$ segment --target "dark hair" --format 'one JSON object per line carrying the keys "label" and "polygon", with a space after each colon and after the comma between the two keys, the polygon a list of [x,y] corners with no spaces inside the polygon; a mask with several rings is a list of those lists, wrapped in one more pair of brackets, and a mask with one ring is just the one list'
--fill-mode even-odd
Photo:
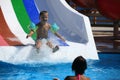
{"label": "dark hair", "polygon": [[82,74],[80,75],[84,74],[85,69],[87,69],[87,63],[85,59],[81,56],[79,56],[73,61],[72,66],[72,70],[75,71],[75,75]]}
{"label": "dark hair", "polygon": [[41,11],[39,16],[43,15],[44,14],[49,12],[46,11]]}

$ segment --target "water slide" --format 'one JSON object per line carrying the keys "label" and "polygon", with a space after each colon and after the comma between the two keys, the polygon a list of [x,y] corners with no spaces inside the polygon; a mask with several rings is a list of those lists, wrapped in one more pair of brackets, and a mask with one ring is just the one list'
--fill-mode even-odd
{"label": "water slide", "polygon": [[74,3],[83,8],[92,8],[90,9],[95,8],[102,14],[102,15],[113,20],[120,20],[120,8],[119,10],[120,5],[118,4],[120,4],[120,0],[72,0]]}
{"label": "water slide", "polygon": [[[120,0],[98,0],[96,1],[97,7],[100,13],[104,16],[113,20],[118,20],[119,22],[120,18],[120,8],[119,10],[120,4]],[[111,7],[111,5],[112,5],[112,6]]]}
{"label": "water slide", "polygon": [[[0,0],[0,24],[0,60],[8,62],[16,63],[17,62],[27,62],[32,61],[39,62],[69,62],[73,61],[74,58],[80,55],[84,56],[87,59],[98,59],[98,55],[96,49],[96,48],[93,37],[89,19],[85,16],[79,13],[70,7],[65,1],[66,0]],[[37,35],[34,35],[30,38],[26,39],[26,36],[29,31],[28,26],[29,25],[31,21],[35,23],[37,23],[39,22],[39,18],[38,18],[40,10],[41,11],[43,10],[47,10],[49,14],[49,23],[54,24],[52,23],[57,23],[57,24],[60,28],[60,30],[58,31],[61,35],[65,37],[67,46],[65,45],[61,45],[64,43],[61,41],[59,41],[59,39],[52,35],[52,39],[58,41],[60,48],[60,50],[53,54],[54,53],[50,53],[50,49],[51,50],[48,46],[44,45],[42,47],[43,52],[39,53],[40,54],[35,53],[35,48],[32,46],[35,42],[35,36]],[[4,25],[4,29],[3,27]]]}
{"label": "water slide", "polygon": [[96,0],[72,0],[72,2],[73,2],[79,6],[83,8],[96,8],[96,3],[95,5]]}

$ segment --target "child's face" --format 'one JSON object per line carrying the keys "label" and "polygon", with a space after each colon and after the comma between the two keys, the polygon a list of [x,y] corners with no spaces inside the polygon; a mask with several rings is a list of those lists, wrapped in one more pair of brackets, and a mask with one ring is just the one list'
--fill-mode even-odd
{"label": "child's face", "polygon": [[41,14],[40,19],[42,21],[46,21],[44,22],[48,21],[48,13],[46,13],[42,15]]}

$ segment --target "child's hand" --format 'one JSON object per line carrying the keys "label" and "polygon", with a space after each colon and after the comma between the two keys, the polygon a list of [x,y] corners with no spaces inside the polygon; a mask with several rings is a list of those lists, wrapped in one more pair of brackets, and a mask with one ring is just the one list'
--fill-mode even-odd
{"label": "child's hand", "polygon": [[28,38],[28,35],[25,37]]}
{"label": "child's hand", "polygon": [[27,35],[26,38],[27,38],[31,36]]}
{"label": "child's hand", "polygon": [[34,31],[32,29],[29,34],[27,34],[26,38],[31,37],[34,33]]}

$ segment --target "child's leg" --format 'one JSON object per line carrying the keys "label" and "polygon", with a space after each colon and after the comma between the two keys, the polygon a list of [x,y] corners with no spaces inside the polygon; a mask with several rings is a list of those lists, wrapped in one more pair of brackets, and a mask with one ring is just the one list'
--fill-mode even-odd
{"label": "child's leg", "polygon": [[57,51],[58,49],[59,51],[59,47],[57,46],[53,47],[52,43],[49,41],[48,40],[47,45],[54,50],[52,51],[53,53]]}
{"label": "child's leg", "polygon": [[51,48],[53,48],[53,46],[51,42],[49,41],[48,40],[47,45]]}
{"label": "child's leg", "polygon": [[41,40],[37,40],[36,43],[36,48],[39,49],[40,48],[42,44]]}

